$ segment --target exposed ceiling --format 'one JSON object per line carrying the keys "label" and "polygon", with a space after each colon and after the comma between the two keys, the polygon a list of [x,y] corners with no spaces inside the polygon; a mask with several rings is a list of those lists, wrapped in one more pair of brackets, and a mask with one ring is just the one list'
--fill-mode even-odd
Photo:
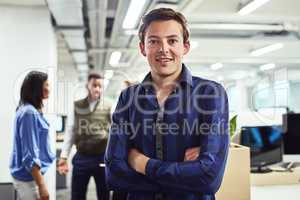
{"label": "exposed ceiling", "polygon": [[[141,16],[155,7],[170,7],[184,13],[190,25],[192,47],[192,51],[183,59],[194,74],[212,79],[217,79],[228,81],[244,78],[252,78],[263,73],[258,69],[261,64],[274,63],[279,67],[286,67],[296,69],[300,66],[300,31],[300,0],[271,0],[250,14],[242,16],[236,13],[242,5],[246,4],[250,0],[146,0]],[[135,81],[141,78],[149,69],[146,59],[140,55],[138,47],[138,38],[136,34],[138,24],[130,31],[122,29],[122,24],[129,7],[131,0],[46,0],[53,17],[57,33],[60,34],[65,43],[64,49],[58,52],[63,52],[60,58],[71,55],[72,60],[83,81],[90,68],[109,74],[110,82],[107,94],[114,97],[121,86],[122,80],[129,79]],[[283,48],[261,56],[250,55],[252,50],[276,43],[283,43]],[[111,55],[114,50],[122,51],[122,55],[119,63],[115,66],[111,66],[109,62]],[[33,0],[13,1],[0,0],[0,3],[7,2],[34,4],[43,3],[44,1]],[[219,62],[223,64],[223,68],[216,70],[211,70],[210,65]]]}
{"label": "exposed ceiling", "polygon": [[[208,78],[228,81],[241,78],[254,77],[260,74],[259,66],[268,63],[274,63],[279,67],[297,67],[300,63],[300,57],[298,53],[300,50],[300,38],[299,34],[300,18],[300,1],[296,0],[271,0],[267,3],[248,15],[242,16],[237,13],[238,9],[248,1],[242,0],[166,0],[161,1],[147,0],[143,8],[142,15],[154,8],[159,7],[170,7],[175,9],[184,13],[190,25],[192,48],[191,52],[183,59],[195,75],[203,76]],[[129,34],[122,28],[122,24],[129,7],[131,0],[84,0],[82,8],[86,30],[89,30],[86,39],[89,65],[100,71],[113,73],[107,93],[108,95],[113,96],[121,85],[120,83],[125,79],[130,79],[135,81],[141,78],[149,69],[147,62],[140,54],[138,48],[138,38],[136,34]],[[285,46],[281,49],[261,56],[253,56],[249,53],[255,49],[276,43],[281,43]],[[109,63],[111,54],[116,50],[121,51],[122,55],[118,65],[112,67]],[[219,62],[223,64],[223,68],[219,70],[211,70],[210,65]],[[75,18],[67,13],[63,13],[66,18]],[[136,32],[138,24],[131,32]]]}

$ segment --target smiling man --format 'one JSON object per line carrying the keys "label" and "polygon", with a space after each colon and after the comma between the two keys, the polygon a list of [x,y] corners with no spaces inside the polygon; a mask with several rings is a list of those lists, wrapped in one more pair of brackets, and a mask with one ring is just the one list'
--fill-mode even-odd
{"label": "smiling man", "polygon": [[215,199],[215,195],[222,182],[228,151],[229,138],[228,133],[228,105],[226,93],[221,85],[215,82],[192,76],[189,70],[182,62],[183,56],[190,51],[189,34],[184,16],[180,13],[168,8],[154,9],[144,17],[139,32],[141,54],[146,57],[150,66],[150,71],[141,84],[134,85],[128,88],[121,93],[117,107],[113,115],[109,141],[105,157],[107,182],[109,187],[114,190],[128,191],[128,200],[210,200]]}

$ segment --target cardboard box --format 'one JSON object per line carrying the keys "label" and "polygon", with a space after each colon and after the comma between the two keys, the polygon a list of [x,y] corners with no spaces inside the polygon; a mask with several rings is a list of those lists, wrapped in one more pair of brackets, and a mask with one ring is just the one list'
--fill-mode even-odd
{"label": "cardboard box", "polygon": [[222,184],[219,190],[216,195],[216,200],[250,200],[250,151],[248,147],[247,147],[232,143],[230,147],[229,152],[227,163],[223,180]]}

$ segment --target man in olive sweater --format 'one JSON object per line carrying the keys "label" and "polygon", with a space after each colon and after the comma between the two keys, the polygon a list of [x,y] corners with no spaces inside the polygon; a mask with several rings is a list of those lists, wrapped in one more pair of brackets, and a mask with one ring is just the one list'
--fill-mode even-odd
{"label": "man in olive sweater", "polygon": [[67,162],[68,157],[73,144],[75,144],[77,151],[72,161],[73,166],[72,177],[72,185],[71,200],[81,200],[86,199],[87,188],[90,177],[94,177],[96,185],[97,195],[98,200],[108,200],[109,196],[109,192],[106,188],[104,167],[103,163],[103,159],[108,137],[108,131],[110,124],[110,106],[100,98],[102,93],[103,83],[103,77],[95,73],[93,73],[88,76],[87,90],[88,88],[88,96],[85,98],[74,102],[74,111],[69,116],[67,130],[64,141],[62,151],[58,165],[58,169],[60,173],[66,174],[69,169]]}

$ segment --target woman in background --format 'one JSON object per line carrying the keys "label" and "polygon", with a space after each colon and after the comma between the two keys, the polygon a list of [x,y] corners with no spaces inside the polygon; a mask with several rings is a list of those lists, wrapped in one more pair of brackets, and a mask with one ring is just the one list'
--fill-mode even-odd
{"label": "woman in background", "polygon": [[49,92],[48,77],[46,73],[35,71],[31,71],[25,78],[22,85],[20,95],[20,102],[16,112],[16,115],[14,123],[14,140],[13,151],[11,156],[10,171],[13,178],[14,186],[17,191],[19,200],[33,200],[37,199],[44,200],[49,200],[49,194],[43,176],[49,167],[53,162],[55,158],[55,154],[50,150],[49,135],[48,136],[49,125],[42,113],[43,100],[48,98]]}

